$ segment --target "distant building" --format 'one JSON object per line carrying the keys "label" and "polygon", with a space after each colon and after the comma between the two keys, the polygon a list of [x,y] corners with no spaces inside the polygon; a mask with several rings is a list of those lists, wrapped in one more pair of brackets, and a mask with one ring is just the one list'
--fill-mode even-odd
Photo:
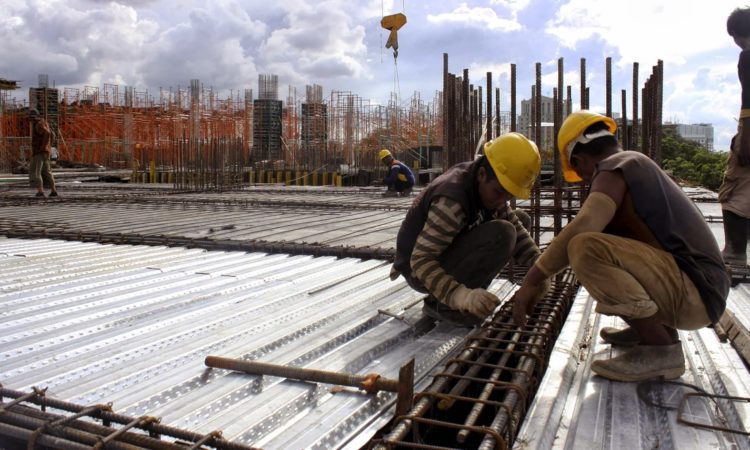
{"label": "distant building", "polygon": [[[540,150],[552,151],[554,148],[554,99],[546,96],[541,96],[541,120],[542,124],[541,141],[536,143]],[[534,121],[532,100],[522,100],[521,105],[521,112],[518,118],[518,131],[530,139],[535,140],[532,125]],[[563,116],[567,116],[566,103],[563,101]]]}
{"label": "distant building", "polygon": [[695,142],[699,144],[708,150],[713,152],[714,144],[714,130],[712,124],[676,124],[676,130],[678,135],[687,140]]}

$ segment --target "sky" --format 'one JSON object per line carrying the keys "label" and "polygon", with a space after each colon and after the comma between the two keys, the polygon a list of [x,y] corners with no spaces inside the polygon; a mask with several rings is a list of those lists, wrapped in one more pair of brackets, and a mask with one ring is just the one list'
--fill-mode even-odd
{"label": "sky", "polygon": [[[47,74],[57,87],[101,86],[105,83],[131,86],[158,96],[159,88],[186,86],[195,78],[222,94],[250,88],[257,92],[258,74],[278,74],[280,99],[285,99],[290,85],[302,96],[306,85],[319,84],[327,97],[331,90],[352,92],[374,103],[386,103],[394,91],[405,105],[415,91],[427,102],[442,88],[443,52],[449,55],[449,71],[459,75],[468,67],[471,82],[484,86],[487,72],[493,72],[493,85],[503,90],[502,109],[508,109],[510,63],[517,64],[519,99],[531,90],[536,62],[542,63],[542,94],[551,96],[557,84],[557,59],[564,58],[564,83],[572,86],[574,106],[578,104],[580,58],[586,58],[591,109],[604,111],[605,58],[612,57],[614,113],[620,111],[620,89],[628,90],[628,116],[632,116],[631,98],[633,62],[639,62],[641,87],[659,59],[664,62],[664,120],[679,123],[711,123],[715,127],[715,150],[728,150],[740,108],[740,89],[736,71],[739,50],[725,30],[728,13],[745,3],[728,0],[457,0],[410,1],[406,0],[153,0],[110,1],[92,0],[0,0],[0,78],[18,80],[23,88],[12,95],[25,99],[27,88],[37,86],[38,74]],[[398,32],[399,54],[395,65],[392,51],[384,48],[389,32],[379,27],[382,16],[399,13],[407,15],[407,24]]]}

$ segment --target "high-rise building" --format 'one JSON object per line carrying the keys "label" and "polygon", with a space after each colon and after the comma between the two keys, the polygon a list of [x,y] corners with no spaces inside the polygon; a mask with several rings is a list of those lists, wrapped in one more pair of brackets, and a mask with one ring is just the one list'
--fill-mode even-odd
{"label": "high-rise building", "polygon": [[698,143],[709,151],[713,151],[714,145],[714,132],[712,124],[677,124],[676,129],[677,133],[684,139]]}
{"label": "high-rise building", "polygon": [[[554,99],[546,96],[541,96],[541,117],[542,127],[541,140],[536,143],[540,150],[552,151],[554,148]],[[533,129],[534,115],[532,100],[522,100],[521,105],[521,111],[518,122],[518,131],[532,140],[536,140]],[[567,116],[566,105],[563,101],[563,116]]]}

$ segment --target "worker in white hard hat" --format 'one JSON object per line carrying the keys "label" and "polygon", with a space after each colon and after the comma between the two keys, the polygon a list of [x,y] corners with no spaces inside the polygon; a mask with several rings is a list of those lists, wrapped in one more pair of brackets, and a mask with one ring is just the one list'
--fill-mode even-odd
{"label": "worker in white hard hat", "polygon": [[384,180],[383,184],[387,186],[386,196],[397,196],[395,195],[407,196],[411,194],[415,182],[415,178],[413,173],[409,167],[403,163],[395,159],[392,154],[388,149],[381,149],[378,155],[379,159],[390,169]]}
{"label": "worker in white hard hat", "polygon": [[528,198],[532,186],[540,172],[540,155],[535,144],[519,133],[507,133],[484,145],[484,155],[474,161],[457,164],[436,179],[415,199],[402,224],[397,237],[396,255],[391,274],[392,280],[402,274],[410,286],[420,292],[430,294],[424,300],[423,311],[432,318],[463,326],[479,325],[500,303],[499,298],[487,290],[491,282],[512,257],[519,266],[530,266],[541,253],[527,231],[530,220],[524,212],[511,210],[508,203],[513,197]]}
{"label": "worker in white hard hat", "polygon": [[685,371],[684,355],[677,330],[695,330],[717,322],[724,311],[730,283],[716,240],[697,207],[656,163],[640,152],[621,150],[615,135],[617,125],[612,118],[584,110],[570,114],[563,123],[557,137],[564,178],[569,182],[584,181],[590,185],[590,191],[576,216],[550,244],[525,277],[522,285],[514,296],[513,317],[517,325],[525,325],[528,314],[533,311],[538,291],[546,280],[569,265],[581,283],[595,300],[597,313],[621,317],[630,326],[623,329],[607,327],[600,330],[601,339],[613,345],[630,346],[630,350],[614,358],[597,360],[590,366],[593,372],[606,378],[619,381],[637,381],[659,377],[670,379],[679,378]]}

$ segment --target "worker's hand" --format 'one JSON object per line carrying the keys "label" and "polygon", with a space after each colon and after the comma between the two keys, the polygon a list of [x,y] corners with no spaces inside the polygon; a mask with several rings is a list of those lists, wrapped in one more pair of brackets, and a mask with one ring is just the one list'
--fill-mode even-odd
{"label": "worker's hand", "polygon": [[471,289],[461,284],[453,293],[446,303],[451,308],[465,312],[484,319],[488,315],[493,312],[496,307],[500,304],[500,300],[493,294],[484,289],[480,288]]}
{"label": "worker's hand", "polygon": [[525,280],[521,286],[516,292],[512,298],[513,306],[512,313],[515,324],[519,326],[525,325],[527,321],[527,315],[531,314],[537,302],[546,295],[550,284],[548,279],[538,284],[533,284],[529,283]]}

